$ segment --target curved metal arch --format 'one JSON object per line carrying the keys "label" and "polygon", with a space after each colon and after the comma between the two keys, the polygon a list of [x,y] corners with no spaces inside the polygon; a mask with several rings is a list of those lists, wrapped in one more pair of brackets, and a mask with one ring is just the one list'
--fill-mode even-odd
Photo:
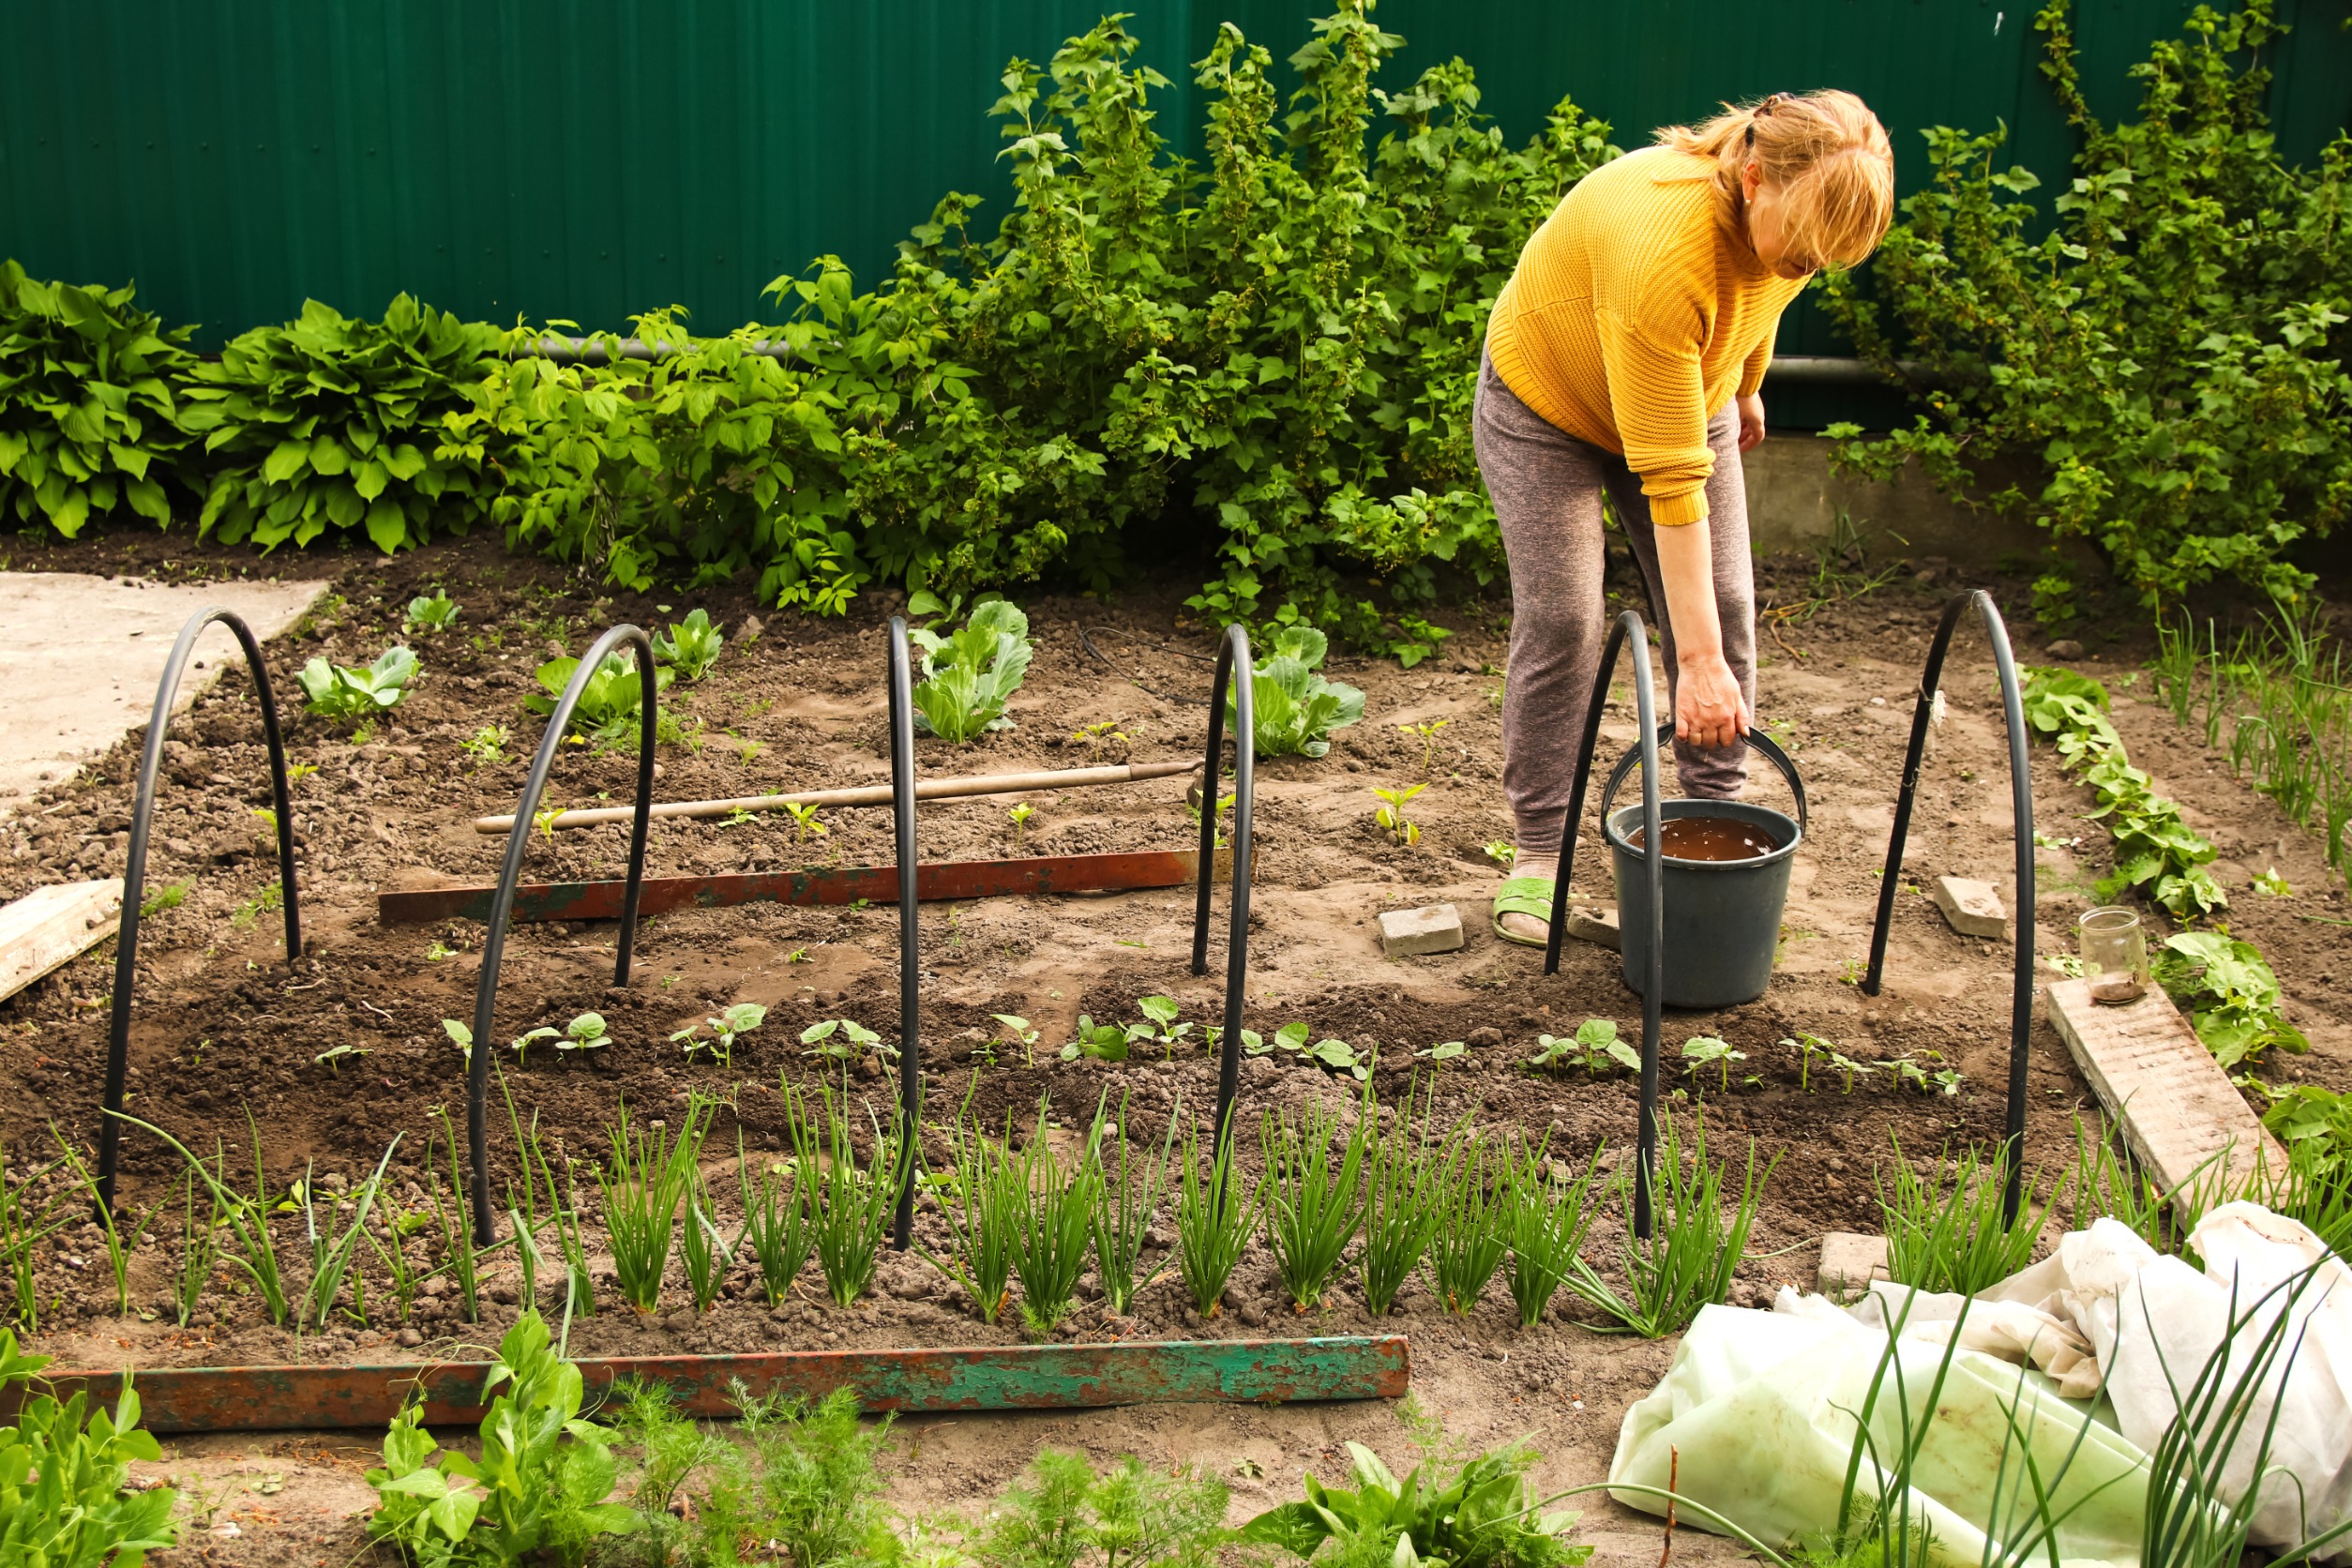
{"label": "curved metal arch", "polygon": [[213,606],[197,611],[185,624],[170,654],[157,691],[140,762],[120,913],[99,1142],[97,1196],[100,1206],[112,1209],[118,1164],[132,998],[144,890],[145,861],[162,747],[183,674],[199,635],[216,621],[226,626],[238,641],[259,697],[270,761],[287,959],[291,966],[301,955],[301,941],[291,803],[284,747],[274,695],[257,641],[242,618],[226,607]]}
{"label": "curved metal arch", "polygon": [[1913,807],[1941,672],[1958,623],[1969,609],[1977,610],[1992,646],[2002,695],[2013,799],[2016,902],[2011,1052],[2003,1149],[2005,1218],[2013,1222],[2021,1202],[2029,1042],[2034,1012],[2035,909],[2034,824],[2027,729],[2016,665],[2003,618],[1990,594],[1978,590],[1952,597],[1945,607],[1922,675],[1880,891],[1867,972],[1860,989],[1872,996],[1879,995],[1885,956]]}
{"label": "curved metal arch", "polygon": [[1633,650],[1639,748],[1642,756],[1645,862],[1651,927],[1648,943],[1648,973],[1644,993],[1634,1227],[1636,1237],[1649,1239],[1653,1229],[1651,1175],[1654,1158],[1664,983],[1663,835],[1654,686],[1645,622],[1637,611],[1628,609],[1612,624],[1598,668],[1578,749],[1551,907],[1544,973],[1558,972],[1577,832],[1582,816],[1602,716],[1618,657],[1628,644]]}
{"label": "curved metal arch", "polygon": [[657,736],[659,688],[652,642],[645,630],[626,623],[607,630],[584,655],[551,712],[515,812],[502,869],[490,906],[473,1021],[474,1044],[468,1069],[468,1137],[473,1175],[472,1212],[477,1244],[488,1245],[495,1237],[489,1167],[487,1091],[495,1000],[505,939],[535,812],[584,689],[609,655],[625,642],[635,652],[640,678],[640,747],[631,842],[613,984],[625,987],[629,976],[649,827],[655,749]]}
{"label": "curved metal arch", "polygon": [[900,1091],[900,1182],[895,1216],[894,1246],[901,1252],[911,1247],[916,1159],[912,1152],[920,1124],[921,1109],[915,766],[912,663],[905,618],[893,615],[888,624],[887,699],[893,785],[893,811],[898,886],[900,965],[899,1083]]}
{"label": "curved metal arch", "polygon": [[1215,1134],[1218,1146],[1231,1134],[1241,1046],[1241,1026],[1245,997],[1254,804],[1254,666],[1246,629],[1237,623],[1227,627],[1221,638],[1213,682],[1202,787],[1201,826],[1191,972],[1198,977],[1208,972],[1207,950],[1214,866],[1218,791],[1228,689],[1233,693],[1236,746],[1233,863]]}

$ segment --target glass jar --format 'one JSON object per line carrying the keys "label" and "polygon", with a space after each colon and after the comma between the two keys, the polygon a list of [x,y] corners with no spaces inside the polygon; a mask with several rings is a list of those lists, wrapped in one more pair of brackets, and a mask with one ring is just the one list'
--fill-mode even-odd
{"label": "glass jar", "polygon": [[2150,978],[2145,934],[2137,912],[2125,907],[2110,906],[2092,909],[2078,919],[2079,948],[2093,1002],[2107,1004],[2122,1004],[2136,1001],[2145,994]]}

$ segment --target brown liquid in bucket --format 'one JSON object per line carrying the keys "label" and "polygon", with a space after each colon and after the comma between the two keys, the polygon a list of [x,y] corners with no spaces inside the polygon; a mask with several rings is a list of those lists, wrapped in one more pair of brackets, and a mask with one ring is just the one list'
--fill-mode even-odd
{"label": "brown liquid in bucket", "polygon": [[[1662,826],[1663,852],[1669,858],[1704,862],[1734,862],[1758,858],[1777,851],[1782,845],[1758,826],[1741,820],[1706,816],[1678,816],[1665,819]],[[1646,828],[1636,828],[1627,837],[1635,850],[1646,848]]]}

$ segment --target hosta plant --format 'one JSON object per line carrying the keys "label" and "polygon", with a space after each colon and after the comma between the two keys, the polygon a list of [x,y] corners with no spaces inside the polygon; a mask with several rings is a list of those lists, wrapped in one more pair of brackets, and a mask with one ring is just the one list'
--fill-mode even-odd
{"label": "hosta plant", "polygon": [[441,416],[463,405],[463,388],[486,375],[504,340],[499,329],[425,308],[404,294],[394,299],[378,324],[349,317],[313,299],[292,324],[253,328],[226,346],[219,359],[193,366],[179,424],[202,440],[213,468],[199,527],[222,540],[308,545],[327,529],[365,528],[369,538],[384,553],[427,542],[437,520],[460,531],[478,511],[475,468],[441,455]]}
{"label": "hosta plant", "polygon": [[110,290],[31,279],[14,261],[0,261],[0,506],[23,522],[44,521],[70,539],[92,514],[109,514],[122,505],[162,525],[170,520],[161,474],[187,442],[173,421],[178,409],[172,382],[193,359],[183,345],[191,329],[165,330],[158,317],[135,308],[131,287]]}
{"label": "hosta plant", "polygon": [[917,727],[950,742],[966,743],[988,729],[1011,729],[1012,721],[1003,716],[1006,703],[1020,685],[1033,656],[1025,614],[1007,601],[993,598],[975,607],[965,627],[945,637],[925,628],[910,632],[910,640],[922,650],[922,678],[912,690]]}

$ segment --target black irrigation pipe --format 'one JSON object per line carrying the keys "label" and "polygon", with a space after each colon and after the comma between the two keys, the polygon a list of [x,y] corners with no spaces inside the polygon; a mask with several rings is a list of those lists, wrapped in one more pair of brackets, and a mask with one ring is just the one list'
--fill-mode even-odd
{"label": "black irrigation pipe", "polygon": [[1969,609],[1978,611],[1992,647],[2001,690],[2008,742],[2014,837],[2014,877],[2016,900],[2011,1050],[2003,1151],[2005,1220],[2013,1222],[2021,1205],[2028,1050],[2034,1012],[2035,914],[2034,817],[2022,690],[2012,646],[2002,616],[1989,593],[1980,590],[1952,597],[1946,605],[1921,677],[1907,750],[1880,890],[1868,969],[1860,989],[1874,997],[1879,994],[1886,952],[1910,821],[1941,674],[1956,626]]}
{"label": "black irrigation pipe", "polygon": [[[1657,720],[1646,625],[1638,612],[1627,609],[1612,624],[1598,669],[1576,759],[1570,801],[1564,822],[1551,910],[1544,973],[1558,972],[1575,850],[1603,713],[1618,656],[1629,644],[1633,651],[1639,746],[1642,757],[1645,863],[1649,892],[1648,969],[1644,995],[1634,1226],[1636,1237],[1647,1240],[1652,1233],[1651,1172],[1656,1146],[1659,1061],[1664,984],[1664,937],[1663,844]],[[1606,850],[1606,822],[1601,827]]]}
{"label": "black irrigation pipe", "polygon": [[1254,665],[1245,629],[1239,623],[1227,627],[1221,639],[1213,679],[1200,809],[1201,827],[1191,973],[1198,977],[1208,973],[1208,941],[1214,877],[1226,701],[1229,686],[1234,698],[1236,755],[1233,859],[1223,1027],[1221,1037],[1215,1137],[1219,1150],[1231,1136],[1246,982],[1254,786]]}
{"label": "black irrigation pipe", "polygon": [[894,796],[893,810],[898,885],[900,964],[899,1086],[900,1090],[899,1184],[895,1218],[894,1245],[900,1252],[911,1247],[914,1188],[915,1148],[921,1111],[915,767],[912,666],[905,618],[893,615],[888,624],[887,701]]}
{"label": "black irrigation pipe", "polygon": [[184,671],[200,634],[216,621],[226,626],[240,645],[259,698],[269,755],[280,876],[279,882],[288,964],[300,957],[301,942],[291,803],[284,747],[273,692],[258,643],[246,623],[230,609],[215,606],[197,611],[185,624],[170,654],[157,691],[142,753],[124,877],[99,1141],[97,1199],[100,1209],[111,1210],[117,1173],[138,940],[143,903],[146,853],[152,824],[155,792],[166,733]]}
{"label": "black irrigation pipe", "polygon": [[476,1245],[489,1245],[494,1239],[488,1149],[487,1091],[495,1000],[505,942],[534,816],[579,701],[606,657],[625,643],[635,652],[640,679],[641,721],[638,775],[629,860],[618,939],[613,986],[628,984],[648,835],[658,716],[658,686],[653,645],[645,630],[626,623],[609,629],[587,650],[552,710],[516,810],[501,873],[490,905],[473,1022],[474,1043],[469,1056],[467,1122],[473,1177],[472,1206]]}

